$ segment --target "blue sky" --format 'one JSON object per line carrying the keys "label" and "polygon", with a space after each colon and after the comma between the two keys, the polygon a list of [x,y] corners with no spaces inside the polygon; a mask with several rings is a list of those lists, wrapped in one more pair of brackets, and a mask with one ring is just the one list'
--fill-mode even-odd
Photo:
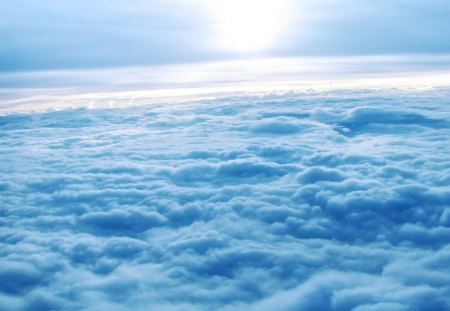
{"label": "blue sky", "polygon": [[[443,0],[420,1],[416,0],[383,1],[353,0],[298,1],[290,0],[273,1],[288,8],[276,18],[283,21],[283,25],[276,34],[270,44],[261,49],[241,51],[224,48],[220,43],[220,24],[223,1],[189,0],[155,0],[147,1],[139,0],[131,2],[95,0],[67,1],[44,0],[37,2],[22,0],[0,0],[0,35],[2,42],[0,46],[0,69],[5,71],[45,69],[106,67],[166,64],[260,57],[278,57],[395,54],[446,54],[450,52],[450,42],[447,37],[450,30],[450,2]],[[240,16],[241,21],[247,17],[250,25],[256,17],[266,18],[261,12],[261,6],[253,5],[255,1],[245,0],[228,8],[228,14]]]}

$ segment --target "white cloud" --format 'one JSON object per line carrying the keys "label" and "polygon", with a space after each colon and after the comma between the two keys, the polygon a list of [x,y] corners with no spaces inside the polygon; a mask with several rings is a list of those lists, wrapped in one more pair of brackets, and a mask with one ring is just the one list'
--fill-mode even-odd
{"label": "white cloud", "polygon": [[0,304],[4,310],[310,310],[445,310],[450,308],[450,274],[448,269],[450,233],[449,222],[450,189],[448,185],[450,120],[447,104],[449,89],[441,88],[424,91],[339,90],[319,93],[294,93],[209,101],[194,104],[156,105],[118,109],[71,109],[51,112],[6,115],[0,117],[0,225]]}

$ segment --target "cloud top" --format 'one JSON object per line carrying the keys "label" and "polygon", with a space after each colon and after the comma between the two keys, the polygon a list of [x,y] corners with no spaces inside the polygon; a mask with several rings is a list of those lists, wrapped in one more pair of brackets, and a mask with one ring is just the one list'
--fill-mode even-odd
{"label": "cloud top", "polygon": [[450,308],[450,273],[447,266],[450,255],[450,191],[449,184],[450,114],[447,107],[449,88],[436,88],[425,91],[340,90],[219,99],[191,104],[155,105],[118,109],[74,109],[0,116],[0,304],[3,310],[343,310],[363,311],[386,310],[446,310]]}

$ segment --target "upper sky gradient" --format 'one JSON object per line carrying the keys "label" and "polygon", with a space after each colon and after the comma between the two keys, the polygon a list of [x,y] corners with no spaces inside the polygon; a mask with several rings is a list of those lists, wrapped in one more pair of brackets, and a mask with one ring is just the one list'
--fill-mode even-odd
{"label": "upper sky gradient", "polygon": [[35,1],[19,0],[0,0],[0,70],[4,71],[129,66],[198,62],[257,57],[275,57],[400,54],[450,54],[450,17],[450,2],[446,0],[388,0],[326,0],[322,1],[268,0],[216,1],[198,0],[136,0],[132,2],[97,0],[62,1],[48,0]]}

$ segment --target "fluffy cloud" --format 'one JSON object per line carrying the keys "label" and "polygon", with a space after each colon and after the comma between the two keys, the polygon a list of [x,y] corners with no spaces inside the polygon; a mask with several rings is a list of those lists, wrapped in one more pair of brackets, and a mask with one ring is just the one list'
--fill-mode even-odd
{"label": "fluffy cloud", "polygon": [[425,91],[385,91],[357,90],[276,94],[255,98],[242,97],[188,104],[158,105],[118,109],[74,109],[36,113],[4,115],[0,117],[0,262],[0,305],[2,310],[346,310],[363,311],[386,310],[450,310],[450,247],[450,190],[449,186],[450,116],[446,105],[450,90],[442,88]]}

